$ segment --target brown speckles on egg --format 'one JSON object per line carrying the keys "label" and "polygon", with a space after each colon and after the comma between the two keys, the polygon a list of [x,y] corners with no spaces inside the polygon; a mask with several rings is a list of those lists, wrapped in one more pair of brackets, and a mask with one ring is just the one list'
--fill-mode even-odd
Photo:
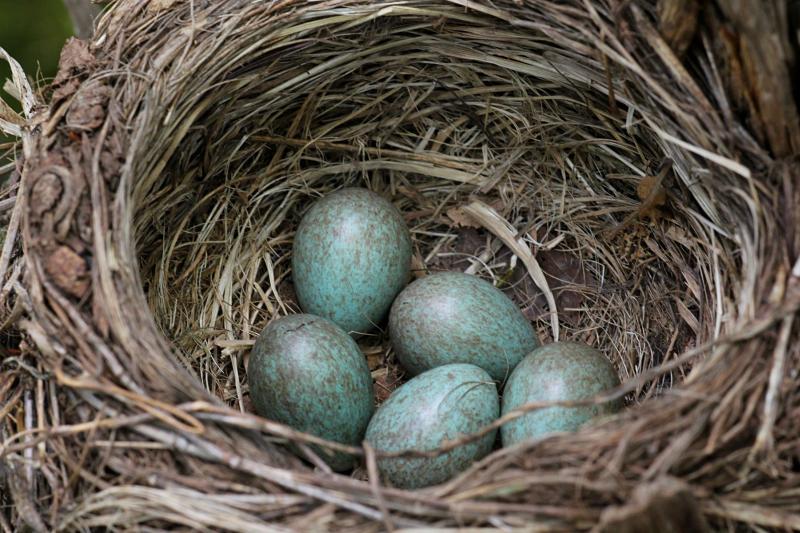
{"label": "brown speckles on egg", "polygon": [[411,249],[410,233],[399,211],[382,197],[365,189],[343,189],[316,202],[303,217],[294,240],[292,263],[294,284],[298,300],[304,311],[328,318],[350,333],[368,332],[384,319],[396,295],[405,285],[410,277]]}
{"label": "brown speckles on egg", "polygon": [[[503,415],[527,403],[549,401],[585,400],[619,385],[619,377],[611,364],[600,352],[589,346],[570,342],[559,342],[540,347],[524,359],[513,372],[505,387],[503,401]],[[623,403],[619,400],[602,404],[571,407],[554,406],[529,413],[503,426],[502,436],[504,447],[526,440],[543,437],[551,433],[576,430],[595,417],[615,413],[621,409]]]}
{"label": "brown speckles on egg", "polygon": [[453,363],[469,363],[483,368],[497,381],[503,382],[520,360],[539,345],[534,329],[511,300],[488,282],[477,277],[455,272],[442,272],[416,280],[400,293],[392,306],[389,323],[393,346],[400,362],[412,375],[441,365]]}
{"label": "brown speckles on egg", "polygon": [[[433,369],[414,378],[396,390],[378,410],[370,422],[365,438],[376,450],[386,451],[419,450],[431,451],[439,448],[442,444],[476,432],[496,419],[499,413],[499,402],[496,387],[487,373],[474,365],[453,364]],[[497,432],[491,432],[480,439],[433,458],[386,458],[378,460],[378,468],[385,479],[393,485],[404,488],[416,488],[444,482],[489,453]]]}
{"label": "brown speckles on egg", "polygon": [[[373,391],[372,380],[366,360],[353,339],[337,326],[326,319],[306,314],[299,314],[280,318],[267,326],[254,346],[248,364],[248,376],[250,395],[258,413],[265,417],[284,423],[296,429],[345,444],[356,445],[360,443],[373,410]],[[337,453],[328,461],[333,469],[342,470],[352,466],[355,458]]]}

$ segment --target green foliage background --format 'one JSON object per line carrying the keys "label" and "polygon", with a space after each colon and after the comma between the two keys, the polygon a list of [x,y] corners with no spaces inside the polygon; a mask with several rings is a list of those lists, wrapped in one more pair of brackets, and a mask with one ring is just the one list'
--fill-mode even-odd
{"label": "green foliage background", "polygon": [[[60,50],[66,40],[72,33],[71,22],[62,0],[0,0],[0,45],[18,60],[31,78],[52,78],[55,74]],[[9,74],[8,66],[3,64],[0,74],[6,79]]]}
{"label": "green foliage background", "polygon": [[[56,72],[60,51],[65,41],[72,33],[72,25],[68,14],[61,0],[0,0],[0,45],[20,63],[32,83],[38,84],[53,77]],[[0,61],[0,92],[6,79],[10,78],[10,70],[5,61]],[[4,99],[13,105],[15,102],[2,92]],[[4,140],[0,134],[0,144]]]}

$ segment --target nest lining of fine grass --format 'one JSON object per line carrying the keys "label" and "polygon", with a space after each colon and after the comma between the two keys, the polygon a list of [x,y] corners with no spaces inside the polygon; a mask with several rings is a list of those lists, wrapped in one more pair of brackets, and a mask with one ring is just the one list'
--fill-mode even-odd
{"label": "nest lining of fine grass", "polygon": [[[684,480],[707,520],[769,524],[756,510],[785,504],[780,488],[766,495],[762,488],[794,479],[786,455],[785,422],[765,416],[772,356],[796,357],[772,330],[793,305],[785,292],[774,296],[784,258],[765,244],[776,234],[775,193],[739,160],[759,169],[770,163],[742,128],[732,129],[705,94],[717,94],[713,69],[701,56],[690,62],[707,90],[668,60],[646,12],[633,5],[624,19],[639,31],[622,39],[604,2],[465,7],[445,2],[349,2],[217,5],[121,1],[102,21],[95,46],[68,45],[39,134],[28,137],[29,196],[23,230],[31,278],[20,294],[31,316],[22,324],[62,396],[43,425],[89,424],[51,442],[57,453],[45,463],[78,473],[65,484],[53,476],[42,479],[40,492],[64,495],[52,526],[76,528],[112,519],[127,526],[177,524],[245,530],[260,525],[364,527],[429,524],[520,525],[535,520],[549,527],[584,528],[599,520],[603,510],[626,501],[636,486],[670,475]],[[314,470],[274,444],[309,439],[249,414],[244,360],[252,340],[271,318],[298,310],[291,289],[290,257],[293,231],[312,201],[343,186],[362,186],[383,194],[403,212],[413,235],[416,276],[442,269],[466,270],[491,280],[508,292],[534,322],[542,340],[573,339],[597,346],[616,364],[629,405],[622,415],[577,433],[496,452],[453,481],[417,494],[379,486],[367,467],[350,478]],[[384,335],[362,339],[382,399],[401,378]],[[653,209],[639,185],[661,169],[666,197]],[[42,192],[56,183],[75,204],[41,205]],[[762,498],[742,511],[751,493]]]}
{"label": "nest lining of fine grass", "polygon": [[[605,348],[627,378],[676,354],[703,329],[706,337],[711,329],[692,314],[682,319],[679,310],[699,309],[699,299],[712,297],[686,291],[678,265],[690,265],[699,286],[713,287],[714,274],[708,256],[706,228],[695,204],[674,206],[678,216],[653,225],[635,218],[623,228],[627,215],[642,206],[633,190],[644,175],[653,174],[665,155],[653,149],[653,138],[636,125],[624,131],[624,116],[610,116],[606,96],[536,78],[498,65],[507,56],[514,56],[520,68],[548,60],[537,47],[515,49],[501,40],[498,49],[487,49],[484,35],[469,37],[469,16],[466,22],[452,24],[458,46],[416,29],[417,21],[390,25],[358,44],[350,61],[341,61],[341,49],[316,47],[286,53],[286,59],[271,66],[271,76],[261,75],[195,121],[203,126],[189,132],[169,165],[151,182],[141,182],[133,197],[147,199],[132,207],[143,282],[157,322],[208,388],[243,405],[243,365],[233,369],[230,354],[245,347],[271,317],[299,311],[292,294],[290,264],[293,233],[308,203],[343,186],[367,187],[384,195],[404,213],[414,238],[416,275],[451,267],[484,276],[505,288],[532,317],[540,316],[540,336],[553,339],[548,306],[520,260],[510,255],[500,239],[510,233],[469,215],[475,201],[506,221],[531,249],[544,248],[539,259],[550,259],[550,280],[562,293],[561,334]],[[263,97],[298,64],[310,70],[325,66],[317,78],[284,81],[282,91]],[[336,36],[344,42],[358,38],[360,28]],[[383,339],[379,335],[363,343],[373,353]],[[554,66],[552,78],[562,77]]]}

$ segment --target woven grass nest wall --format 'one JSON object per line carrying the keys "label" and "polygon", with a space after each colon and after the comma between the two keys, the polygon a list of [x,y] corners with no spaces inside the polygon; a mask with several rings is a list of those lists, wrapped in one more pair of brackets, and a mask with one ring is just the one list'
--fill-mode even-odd
{"label": "woven grass nest wall", "polygon": [[[561,2],[210,2],[122,0],[104,17],[91,44],[68,42],[46,105],[32,103],[20,159],[24,164],[12,232],[18,232],[21,250],[9,267],[4,297],[22,336],[19,354],[4,363],[0,505],[11,506],[2,527],[25,523],[34,529],[151,528],[181,527],[255,531],[327,529],[365,531],[422,526],[526,527],[545,530],[691,528],[800,527],[798,350],[797,165],[778,161],[732,109],[710,42],[701,35],[692,55],[679,59],[655,28],[651,7],[596,0]],[[626,408],[620,415],[584,430],[495,452],[452,481],[418,492],[383,486],[372,472],[373,454],[353,474],[336,475],[286,452],[283,443],[317,441],[252,414],[244,362],[254,338],[271,318],[298,311],[291,285],[290,256],[294,229],[310,202],[342,186],[367,186],[400,208],[413,234],[415,276],[442,270],[468,271],[492,281],[515,300],[547,343],[557,338],[584,341],[602,350],[619,371]],[[360,340],[374,373],[379,402],[403,379],[384,335]]]}

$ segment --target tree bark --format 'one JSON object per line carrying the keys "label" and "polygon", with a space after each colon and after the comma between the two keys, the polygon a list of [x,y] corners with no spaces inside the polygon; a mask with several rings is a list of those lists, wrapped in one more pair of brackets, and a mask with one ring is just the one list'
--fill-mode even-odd
{"label": "tree bark", "polygon": [[693,40],[698,24],[701,0],[659,0],[657,6],[659,28],[664,38],[678,57],[683,56]]}
{"label": "tree bark", "polygon": [[[789,20],[789,3],[785,0],[718,0],[717,4],[735,29],[738,40],[739,61],[742,67],[745,87],[757,109],[766,142],[775,156],[784,157],[800,153],[800,116],[795,98],[793,74],[796,67],[794,51],[791,40],[797,38],[795,22]],[[791,13],[796,16],[797,9]]]}

